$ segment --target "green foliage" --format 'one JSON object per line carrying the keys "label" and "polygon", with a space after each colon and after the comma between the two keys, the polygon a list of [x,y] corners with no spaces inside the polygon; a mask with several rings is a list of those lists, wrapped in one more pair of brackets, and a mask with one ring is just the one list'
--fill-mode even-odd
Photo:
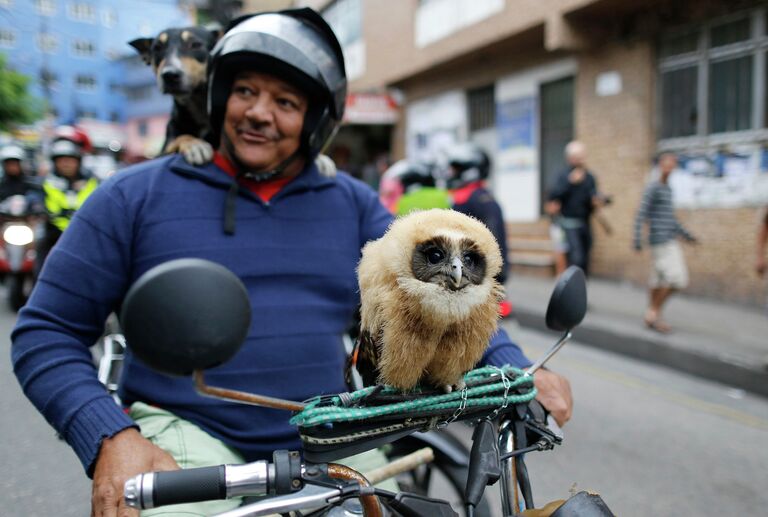
{"label": "green foliage", "polygon": [[19,124],[31,123],[40,117],[42,112],[40,100],[30,95],[28,91],[28,87],[31,80],[29,77],[8,68],[6,56],[0,53],[0,130],[8,130]]}

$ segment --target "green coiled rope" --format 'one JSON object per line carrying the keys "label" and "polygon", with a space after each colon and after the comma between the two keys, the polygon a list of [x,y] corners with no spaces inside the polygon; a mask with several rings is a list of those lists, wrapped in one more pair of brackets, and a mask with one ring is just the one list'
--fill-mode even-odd
{"label": "green coiled rope", "polygon": [[[404,415],[420,411],[441,412],[445,411],[447,415],[469,408],[486,407],[490,409],[497,408],[504,408],[510,405],[530,402],[536,395],[537,391],[533,385],[533,377],[524,375],[523,371],[510,365],[501,368],[486,366],[468,372],[464,378],[467,388],[450,393],[435,395],[427,395],[409,400],[380,405],[348,407],[371,394],[377,388],[369,387],[347,394],[343,398],[338,395],[330,397],[316,397],[307,401],[307,406],[291,418],[291,424],[303,427],[309,427],[338,422],[347,422],[365,420],[378,417]],[[400,391],[386,386],[379,394],[384,395],[397,395]],[[522,393],[510,393],[510,391],[518,391],[527,386],[528,390]],[[497,382],[486,382],[495,376],[499,378]],[[409,396],[420,393],[418,389]]]}

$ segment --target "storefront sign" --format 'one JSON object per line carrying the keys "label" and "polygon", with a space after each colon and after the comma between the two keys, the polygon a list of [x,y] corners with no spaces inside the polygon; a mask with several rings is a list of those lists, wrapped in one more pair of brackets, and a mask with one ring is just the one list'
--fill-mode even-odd
{"label": "storefront sign", "polygon": [[349,124],[393,124],[399,119],[399,112],[397,104],[391,96],[387,94],[372,94],[358,93],[356,94],[349,94],[347,98],[344,118],[343,122]]}
{"label": "storefront sign", "polygon": [[533,171],[537,164],[536,156],[537,152],[535,138],[535,114],[536,102],[534,97],[527,97],[510,100],[497,104],[496,111],[500,167],[500,172],[526,172]]}

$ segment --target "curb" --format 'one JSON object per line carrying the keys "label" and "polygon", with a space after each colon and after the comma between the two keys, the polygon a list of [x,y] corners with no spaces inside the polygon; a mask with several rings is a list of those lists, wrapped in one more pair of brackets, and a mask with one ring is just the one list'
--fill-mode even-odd
{"label": "curb", "polygon": [[[713,354],[699,352],[688,349],[682,349],[665,342],[621,333],[585,322],[573,330],[573,339],[585,345],[672,368],[689,374],[716,381],[763,396],[768,397],[768,371]],[[521,326],[538,330],[547,330],[543,316],[540,312],[532,311],[518,305],[513,313]]]}

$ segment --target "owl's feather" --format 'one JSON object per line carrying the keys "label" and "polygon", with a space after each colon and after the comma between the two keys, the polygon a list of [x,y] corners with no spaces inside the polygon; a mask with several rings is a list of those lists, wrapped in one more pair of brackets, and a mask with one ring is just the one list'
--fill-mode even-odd
{"label": "owl's feather", "polygon": [[[502,261],[498,246],[491,232],[479,221],[455,211],[437,209],[412,213],[395,221],[383,237],[366,245],[358,269],[361,297],[361,331],[368,337],[359,346],[369,362],[366,384],[371,384],[372,371],[377,372],[376,381],[408,391],[422,381],[436,386],[457,385],[464,374],[480,360],[497,325],[498,303],[502,298],[504,289],[493,279],[500,272]],[[474,254],[482,267],[466,268],[461,287],[451,287],[451,283],[417,277],[417,271],[434,267],[427,263],[417,265],[420,254],[434,242],[448,255],[464,256],[465,249]]]}

